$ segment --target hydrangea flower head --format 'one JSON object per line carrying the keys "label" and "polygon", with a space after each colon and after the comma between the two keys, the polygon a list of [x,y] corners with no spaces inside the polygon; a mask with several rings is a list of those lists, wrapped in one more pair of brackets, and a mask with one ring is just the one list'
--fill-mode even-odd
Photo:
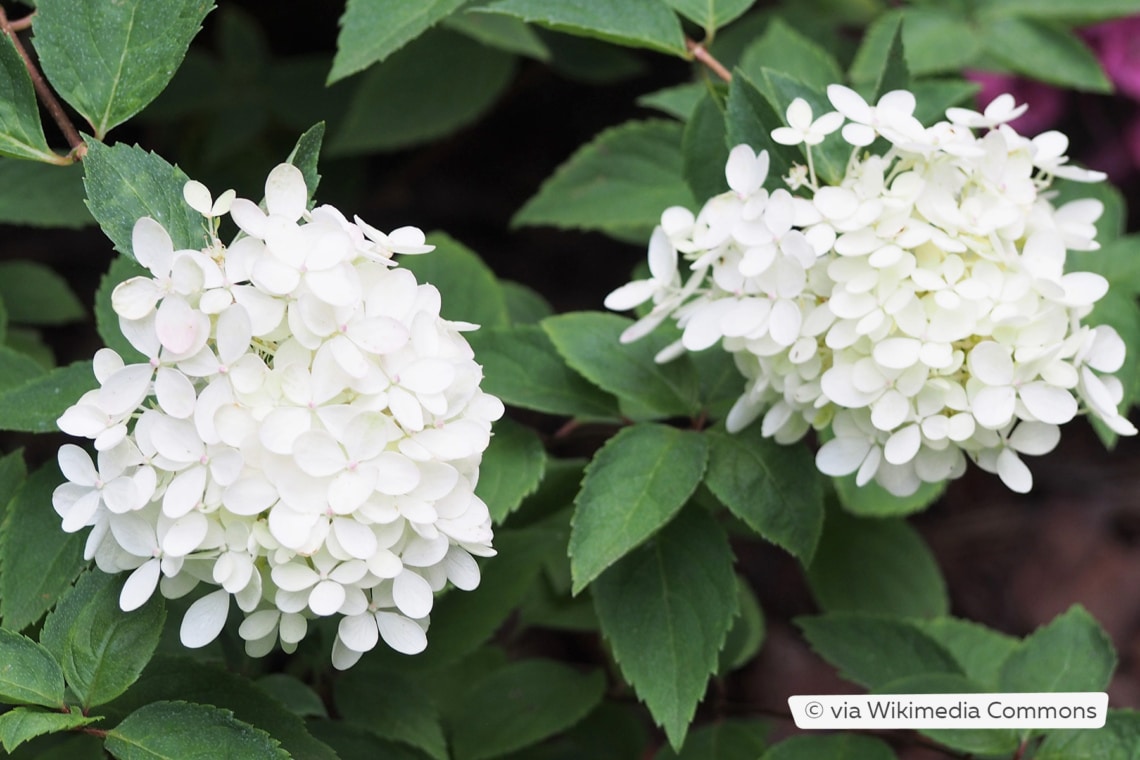
{"label": "hydrangea flower head", "polygon": [[[678,342],[659,353],[659,361],[719,344],[732,355],[745,380],[744,391],[725,419],[730,432],[759,421],[762,433],[784,444],[798,441],[812,428],[821,434],[816,464],[828,476],[854,475],[859,486],[874,480],[896,496],[963,474],[968,459],[996,474],[1014,491],[1028,492],[1033,479],[1021,456],[1046,454],[1059,442],[1059,426],[1086,412],[1120,435],[1134,435],[1137,429],[1118,411],[1124,388],[1113,375],[1124,364],[1125,344],[1111,326],[1083,323],[1109,285],[1098,273],[1065,271],[1067,250],[1093,251],[1101,202],[1086,198],[1055,207],[1050,189],[1055,176],[1086,183],[1104,176],[1068,164],[1066,136],[1051,131],[1029,140],[1007,125],[1025,110],[1006,95],[981,112],[950,108],[947,120],[925,127],[914,117],[914,94],[901,90],[887,93],[873,106],[847,87],[832,85],[826,94],[837,111],[814,118],[808,103],[797,99],[787,110],[788,126],[773,131],[774,142],[806,145],[807,166],[795,166],[781,188],[767,190],[768,156],[741,145],[732,150],[725,169],[730,191],[709,200],[696,215],[682,208],[666,209],[650,244],[651,278],[618,288],[605,302],[609,308],[629,309],[651,299],[656,306],[624,333],[623,341],[635,340],[670,318],[683,330]],[[840,138],[853,149],[843,177],[833,184],[820,183],[811,160],[811,145]]]}
{"label": "hydrangea flower head", "polygon": [[[69,533],[91,526],[84,554],[106,572],[132,571],[119,598],[123,610],[137,609],[157,590],[170,599],[185,595],[201,582],[218,588],[192,603],[181,625],[182,643],[195,648],[215,639],[228,617],[231,596],[245,617],[238,630],[250,655],[263,656],[279,643],[292,652],[315,617],[339,617],[332,663],[347,668],[381,640],[400,653],[422,652],[435,593],[448,585],[472,590],[481,578],[474,556],[494,555],[488,507],[474,493],[480,459],[504,406],[480,389],[482,372],[461,332],[476,326],[440,318],[440,293],[395,264],[393,254],[430,252],[422,232],[410,226],[385,234],[326,205],[307,210],[308,194],[301,171],[286,163],[269,173],[264,207],[226,192],[215,201],[200,182],[186,184],[185,201],[204,217],[205,246],[197,250],[177,250],[164,227],[149,217],[138,220],[133,231],[133,253],[150,274],[125,281],[113,291],[112,304],[124,335],[145,359],[130,364],[109,348],[98,351],[93,365],[100,387],[88,392],[58,420],[62,431],[94,440],[95,462],[81,447],[67,443],[58,454],[66,482],[57,488],[52,501]],[[242,231],[228,247],[217,239],[218,222],[227,212]]]}

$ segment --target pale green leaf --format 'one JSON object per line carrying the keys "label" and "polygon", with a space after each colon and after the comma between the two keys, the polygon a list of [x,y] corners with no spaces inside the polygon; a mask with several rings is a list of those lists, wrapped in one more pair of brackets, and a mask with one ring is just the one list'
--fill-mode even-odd
{"label": "pale green leaf", "polygon": [[1058,86],[1093,92],[1111,92],[1111,85],[1092,51],[1072,32],[1049,23],[1025,18],[1002,17],[991,21],[981,27],[982,45],[987,53],[1019,73]]}
{"label": "pale green leaf", "polygon": [[327,746],[313,737],[306,728],[306,723],[258,686],[246,678],[217,666],[185,657],[157,657],[152,659],[134,685],[115,701],[101,708],[111,717],[122,717],[153,702],[162,700],[185,699],[222,708],[232,712],[235,718],[270,734],[295,758],[309,760],[336,760],[336,754]]}
{"label": "pale green leaf", "polygon": [[757,760],[768,746],[767,739],[770,729],[769,724],[753,719],[727,718],[698,728],[688,736],[682,749],[678,753],[668,746],[662,747],[655,756],[655,760]]}
{"label": "pale green leaf", "polygon": [[686,123],[682,141],[683,175],[695,198],[711,198],[728,190],[725,168],[729,153],[727,142],[724,108],[718,101],[715,95],[710,92],[699,102]]}
{"label": "pale green leaf", "polygon": [[988,690],[999,691],[998,678],[1003,664],[1021,642],[1016,638],[968,620],[949,617],[942,617],[933,619],[912,621],[918,628],[938,642],[951,653],[967,677]]}
{"label": "pale green leaf", "polygon": [[0,702],[10,704],[29,704],[57,708],[63,705],[65,694],[64,675],[58,663],[46,649],[34,641],[6,628],[0,628]]}
{"label": "pale green leaf", "polygon": [[7,509],[7,526],[0,539],[0,615],[6,628],[20,630],[37,621],[69,587],[84,565],[83,554],[85,536],[81,534],[67,534],[62,531],[59,516],[52,507],[52,492],[64,480],[53,461],[33,472]]}
{"label": "pale green leaf", "polygon": [[506,88],[512,78],[515,60],[512,55],[485,46],[467,37],[448,30],[439,30],[428,33],[365,74],[358,83],[345,115],[329,140],[328,153],[335,156],[402,149],[446,136],[473,122],[490,108]]}
{"label": "pale green leaf", "polygon": [[483,390],[498,397],[506,404],[556,415],[590,418],[614,419],[620,416],[616,399],[593,385],[568,367],[543,329],[536,325],[523,325],[510,328],[482,329],[466,335],[484,374]]}
{"label": "pale green leaf", "polygon": [[86,315],[85,309],[66,281],[52,269],[38,262],[17,260],[0,262],[0,297],[12,322],[33,325],[57,325],[82,320]]}
{"label": "pale green leaf", "polygon": [[692,82],[667,87],[641,96],[636,101],[638,105],[657,110],[682,121],[688,120],[696,106],[708,91],[707,85],[699,82]]}
{"label": "pale green leaf", "polygon": [[181,760],[215,760],[220,757],[231,758],[255,758],[267,760],[287,760],[290,756],[270,734],[234,718],[231,711],[212,706],[178,701],[162,701],[143,706],[128,716],[116,727],[107,731],[105,746],[108,752],[120,760],[155,760],[167,758]]}
{"label": "pale green leaf", "polygon": [[[768,25],[763,35],[745,49],[738,66],[753,82],[763,81],[763,70],[767,68],[790,75],[822,93],[829,84],[843,82],[843,74],[833,56],[818,44],[787,24],[777,16]],[[817,118],[824,112],[816,110],[813,115]]]}
{"label": "pale green leaf", "polygon": [[335,682],[334,694],[337,711],[345,721],[355,724],[384,739],[402,742],[422,750],[436,760],[448,760],[449,756],[438,709],[417,678],[395,673],[357,666]]}
{"label": "pale green leaf", "polygon": [[493,424],[491,442],[483,455],[479,470],[479,478],[475,492],[487,505],[493,521],[497,523],[501,522],[519,506],[524,498],[535,491],[542,479],[546,464],[546,455],[542,442],[533,430],[508,418],[503,418]]}
{"label": "pale green leaf", "polygon": [[1104,691],[1118,662],[1110,637],[1091,615],[1081,606],[1075,605],[1030,635],[1005,660],[1000,673],[999,685],[1002,691],[1019,692],[1059,692]]}
{"label": "pale green leaf", "polygon": [[96,385],[91,361],[87,360],[53,369],[16,387],[0,392],[0,429],[40,433],[58,431],[56,420],[87,391]]}
{"label": "pale green leaf", "polygon": [[184,202],[183,187],[189,178],[176,166],[170,165],[163,159],[138,147],[118,144],[109,148],[93,141],[83,162],[86,174],[84,182],[91,213],[119,252],[133,258],[132,233],[135,222],[146,215],[159,222],[169,233],[176,249],[200,249],[207,241],[205,219]]}
{"label": "pale green leaf", "polygon": [[0,154],[39,161],[57,162],[58,158],[47,145],[40,119],[36,97],[30,76],[22,58],[7,34],[0,34]]}
{"label": "pale green leaf", "polygon": [[1134,710],[1109,709],[1105,724],[1102,728],[1094,730],[1083,729],[1055,730],[1049,732],[1034,756],[1034,760],[1137,760],[1137,749],[1140,745],[1140,713]]}
{"label": "pale green leaf", "polygon": [[345,11],[340,20],[340,31],[337,41],[337,50],[328,79],[329,85],[383,60],[463,5],[465,0],[419,0],[413,3],[402,0],[348,0]]}
{"label": "pale green leaf", "polygon": [[682,746],[686,734],[737,611],[732,552],[724,533],[708,513],[695,508],[683,512],[645,545],[616,564],[593,584],[595,604],[601,624],[622,672],[649,709],[655,721],[663,727],[674,750]]}
{"label": "pale green leaf", "polygon": [[550,61],[551,55],[549,48],[539,35],[527,24],[514,17],[465,11],[450,16],[443,21],[443,26],[467,36],[490,47],[542,61]]}
{"label": "pale green leaf", "polygon": [[446,319],[469,322],[488,328],[503,327],[510,323],[505,295],[495,275],[476,253],[458,241],[441,232],[435,232],[428,236],[427,243],[436,246],[434,251],[424,254],[398,256],[399,265],[415,274],[418,282],[431,284],[440,291],[442,301],[441,316]]}
{"label": "pale green leaf", "polygon": [[815,553],[824,521],[823,482],[815,466],[811,452],[802,445],[784,446],[762,436],[758,425],[753,425],[738,434],[728,434],[717,430],[709,431],[710,455],[706,484],[719,501],[762,537],[786,550],[807,566]]}
{"label": "pale green leaf", "polygon": [[468,688],[448,716],[453,744],[455,760],[488,760],[541,741],[568,728],[584,718],[602,699],[607,681],[600,670],[586,672],[552,660],[530,658],[509,664],[478,681]]}
{"label": "pale green leaf", "polygon": [[78,228],[93,224],[94,220],[84,203],[83,170],[82,165],[56,166],[33,161],[0,158],[0,222],[7,224],[46,227]]}
{"label": "pale green leaf", "polygon": [[935,673],[962,674],[961,669],[951,654],[939,643],[914,624],[900,619],[852,612],[839,612],[813,617],[802,617],[795,620],[814,650],[840,671],[841,677],[872,689],[907,676]]}
{"label": "pale green leaf", "polygon": [[728,24],[743,14],[754,4],[756,0],[665,0],[665,2],[681,15],[698,25],[704,30],[707,39],[711,39],[719,28]]}
{"label": "pale green leaf", "polygon": [[686,52],[683,33],[678,18],[659,0],[624,0],[620,3],[600,3],[589,0],[500,0],[478,9],[487,12],[505,14],[558,31],[595,38],[625,46],[649,48],[660,52],[683,56]]}
{"label": "pale green leaf", "polygon": [[78,711],[68,712],[52,712],[22,707],[18,707],[0,715],[0,743],[6,752],[12,752],[21,744],[31,739],[44,734],[64,731],[86,725],[100,719],[96,717],[87,717]]}
{"label": "pale green leaf", "polygon": [[779,743],[760,756],[760,760],[820,760],[825,757],[829,760],[896,760],[896,756],[887,743],[877,737],[847,733],[841,733],[830,735],[809,735],[795,736]]}
{"label": "pale green leaf", "polygon": [[656,424],[641,424],[625,428],[607,442],[587,467],[580,492],[576,499],[569,548],[573,578],[573,593],[578,593],[608,568],[650,537],[677,514],[697,487],[704,473],[708,452],[706,439],[697,433]]}
{"label": "pale green leaf", "polygon": [[55,90],[90,123],[98,139],[148,105],[169,83],[206,15],[213,7],[212,0],[165,0],[161,4],[149,0],[41,0],[34,23],[35,45],[43,70]]}
{"label": "pale green leaf", "polygon": [[699,380],[692,362],[685,355],[665,364],[658,364],[653,357],[670,342],[667,336],[656,332],[630,344],[620,344],[620,334],[634,322],[618,315],[598,312],[574,312],[547,318],[540,324],[569,366],[599,387],[619,397],[626,415],[634,419],[647,419],[694,414],[699,408]]}
{"label": "pale green leaf", "polygon": [[643,229],[648,233],[659,221],[661,213],[668,207],[677,205],[695,208],[697,204],[683,177],[681,144],[683,131],[680,124],[666,121],[628,122],[604,131],[570,157],[512,219],[512,225],[550,225],[558,227],[607,231],[611,229]]}
{"label": "pale green leaf", "polygon": [[825,612],[848,611],[879,613],[904,617],[931,617],[948,614],[949,600],[945,583],[934,557],[918,532],[902,519],[878,519],[853,516],[840,509],[832,509],[828,513],[818,548],[807,571],[807,580],[819,607]]}

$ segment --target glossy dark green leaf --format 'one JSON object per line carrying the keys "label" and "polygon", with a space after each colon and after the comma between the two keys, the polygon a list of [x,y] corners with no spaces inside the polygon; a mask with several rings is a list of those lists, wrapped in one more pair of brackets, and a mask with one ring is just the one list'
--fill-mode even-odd
{"label": "glossy dark green leaf", "polygon": [[400,0],[349,0],[340,22],[340,31],[337,41],[337,51],[328,79],[329,84],[363,70],[375,63],[382,61],[460,7],[465,0],[426,0],[422,2],[410,3]]}
{"label": "glossy dark green leaf", "polygon": [[162,701],[143,706],[128,716],[118,725],[107,732],[105,745],[108,752],[119,760],[155,760],[162,758],[185,760],[213,760],[220,757],[286,760],[291,756],[269,734],[235,718],[230,711],[213,706],[180,701]]}

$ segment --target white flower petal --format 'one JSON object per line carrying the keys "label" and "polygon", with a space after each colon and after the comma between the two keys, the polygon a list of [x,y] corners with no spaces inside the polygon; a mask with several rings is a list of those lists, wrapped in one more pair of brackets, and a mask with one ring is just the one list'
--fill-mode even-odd
{"label": "white flower petal", "polygon": [[195,601],[186,612],[180,628],[180,640],[187,648],[200,648],[210,643],[220,634],[228,615],[230,595],[224,590],[217,590]]}
{"label": "white flower petal", "polygon": [[426,633],[417,623],[402,615],[390,612],[377,611],[375,617],[380,636],[394,650],[403,654],[418,654],[428,647]]}

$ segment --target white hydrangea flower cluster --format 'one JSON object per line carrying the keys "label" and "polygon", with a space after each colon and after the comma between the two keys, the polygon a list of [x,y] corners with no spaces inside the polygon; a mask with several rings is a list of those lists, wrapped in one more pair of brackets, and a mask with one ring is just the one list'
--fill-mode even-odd
{"label": "white hydrangea flower cluster", "polygon": [[[504,405],[480,389],[482,372],[461,332],[477,326],[440,318],[440,293],[391,260],[394,253],[417,254],[432,250],[419,229],[405,226],[387,235],[326,205],[307,210],[307,191],[301,171],[285,163],[272,171],[265,186],[265,209],[230,192],[215,200],[200,182],[187,183],[184,199],[206,219],[203,250],[175,250],[169,233],[154,219],[140,218],[133,228],[133,252],[153,276],[128,279],[114,290],[112,302],[124,335],[147,360],[129,365],[110,348],[97,352],[93,367],[100,386],[86,394],[57,421],[64,432],[95,440],[96,462],[78,445],[64,444],[57,457],[66,479],[52,499],[68,533],[91,526],[85,553],[105,572],[132,571],[119,598],[123,610],[137,609],[158,589],[168,598],[182,597],[200,582],[220,587],[192,603],[181,624],[181,641],[190,648],[206,645],[223,629],[232,596],[245,617],[238,630],[252,656],[263,656],[279,642],[292,652],[315,617],[340,616],[332,657],[337,668],[348,668],[382,639],[397,652],[422,652],[434,597],[447,583],[472,590],[481,578],[474,556],[494,555],[489,509],[474,493],[480,459]],[[242,232],[228,248],[217,240],[218,221],[227,212]]]}
{"label": "white hydrangea flower cluster", "polygon": [[[650,278],[626,284],[607,296],[606,307],[622,311],[652,300],[653,309],[624,333],[623,342],[637,340],[671,317],[684,333],[658,356],[658,362],[719,343],[732,354],[747,383],[725,422],[735,432],[761,417],[761,433],[785,444],[800,440],[810,428],[822,432],[816,464],[823,473],[839,477],[855,473],[859,486],[874,480],[896,496],[963,474],[968,457],[1019,493],[1030,490],[1033,478],[1020,456],[1045,454],[1058,444],[1060,426],[1085,410],[1122,435],[1137,431],[1118,411],[1124,388],[1112,374],[1122,366],[1126,346],[1112,327],[1081,324],[1108,288],[1105,278],[1089,272],[1065,272],[1066,250],[1093,251],[1101,202],[1086,198],[1054,207],[1049,189],[1055,176],[1088,183],[1104,176],[1068,165],[1066,136],[1052,131],[1029,140],[1007,125],[1025,110],[1005,94],[980,113],[950,108],[946,120],[925,128],[914,116],[915,98],[909,91],[888,92],[873,106],[849,88],[832,84],[827,93],[835,111],[814,119],[809,104],[797,98],[787,110],[787,125],[772,132],[774,142],[807,147],[807,166],[795,166],[781,189],[765,190],[770,157],[743,145],[732,150],[725,170],[730,191],[709,200],[697,215],[680,206],[665,210],[649,244]],[[810,146],[841,138],[853,148],[845,175],[837,185],[821,185],[816,179]],[[888,150],[881,154],[865,150],[880,137]]]}

